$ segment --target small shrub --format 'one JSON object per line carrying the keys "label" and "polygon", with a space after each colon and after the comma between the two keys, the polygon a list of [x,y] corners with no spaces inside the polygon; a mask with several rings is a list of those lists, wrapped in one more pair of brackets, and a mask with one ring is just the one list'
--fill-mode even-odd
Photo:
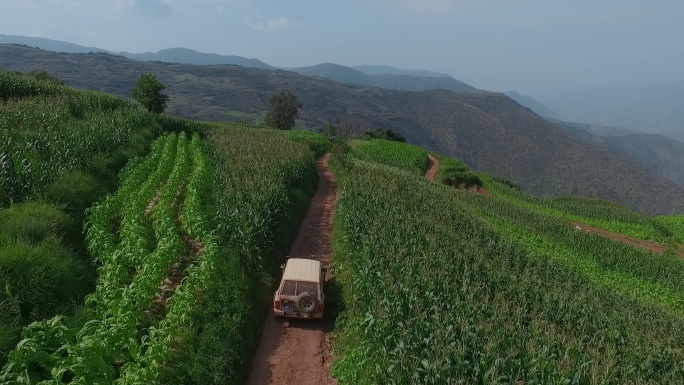
{"label": "small shrub", "polygon": [[[83,277],[87,276],[84,266],[79,262],[74,254],[62,246],[56,238],[50,237],[35,245],[19,241],[4,243],[0,248],[0,285],[4,290],[12,293],[12,297],[18,301],[21,317],[30,320],[34,320],[50,317],[64,310],[69,306],[71,300],[77,298],[84,290]],[[9,295],[6,291],[0,301],[7,299]]]}
{"label": "small shrub", "polygon": [[49,185],[46,190],[46,198],[51,202],[64,205],[68,212],[72,213],[76,219],[82,220],[86,209],[106,193],[95,177],[87,173],[78,171],[67,171],[61,173],[54,182]]}
{"label": "small shrub", "polygon": [[47,203],[37,202],[25,202],[6,209],[0,209],[0,239],[2,243],[21,242],[36,245],[51,237],[60,237],[73,226],[73,222],[70,217],[55,206]]}
{"label": "small shrub", "polygon": [[471,187],[476,186],[482,187],[483,183],[480,177],[476,174],[470,171],[464,171],[455,173],[451,176],[442,180],[443,183],[452,186],[460,188],[467,188]]}

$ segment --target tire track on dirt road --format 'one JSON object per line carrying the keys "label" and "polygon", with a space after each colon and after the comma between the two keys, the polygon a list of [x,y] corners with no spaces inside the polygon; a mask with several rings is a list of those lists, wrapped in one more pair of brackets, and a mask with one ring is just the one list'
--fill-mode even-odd
{"label": "tire track on dirt road", "polygon": [[[272,312],[269,312],[252,365],[251,371],[247,384],[252,385],[277,384],[282,385],[329,385],[338,383],[330,376],[331,357],[329,346],[329,333],[332,328],[332,321],[323,321],[303,319],[280,320],[274,318]],[[328,167],[330,153],[317,160],[319,185],[297,234],[289,255],[293,258],[310,258],[318,260],[327,265],[330,260],[332,252],[332,231],[334,212],[337,199],[337,190],[333,176]],[[331,279],[328,273],[326,281]]]}

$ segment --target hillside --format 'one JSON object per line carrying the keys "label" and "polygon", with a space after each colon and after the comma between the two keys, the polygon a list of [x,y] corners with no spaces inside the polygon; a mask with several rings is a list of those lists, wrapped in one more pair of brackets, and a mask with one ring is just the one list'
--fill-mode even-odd
{"label": "hillside", "polygon": [[92,47],[87,47],[67,42],[43,38],[0,34],[0,44],[17,44],[26,45],[32,47],[37,47],[46,50],[55,52],[76,53],[103,52],[110,52],[103,49]]}
{"label": "hillside", "polygon": [[514,91],[510,91],[505,93],[508,97],[516,101],[525,107],[530,108],[534,112],[539,115],[543,117],[554,119],[559,119],[558,115],[549,107],[534,99],[528,96],[522,95]]}
{"label": "hillside", "polygon": [[421,91],[435,89],[443,89],[458,93],[463,92],[479,92],[476,88],[447,76],[434,76],[433,72],[425,76],[414,75],[422,72],[418,70],[414,71],[401,70],[380,66],[361,66],[361,68],[371,72],[370,74],[358,69],[343,66],[331,63],[325,63],[307,67],[301,67],[290,70],[304,75],[321,77],[344,83],[363,85],[406,91]]}
{"label": "hillside", "polygon": [[[344,321],[336,325],[333,342],[337,356],[331,371],[341,385],[367,383],[423,384],[428,383],[513,383],[650,384],[677,383],[681,372],[677,368],[684,360],[682,340],[662,337],[684,329],[684,316],[680,310],[684,300],[684,261],[673,253],[658,256],[645,249],[607,239],[595,233],[577,229],[567,219],[588,221],[635,234],[647,234],[667,242],[668,232],[652,219],[605,202],[582,199],[538,199],[521,194],[504,182],[480,175],[494,196],[434,184],[424,178],[426,153],[404,145],[369,145],[357,142],[352,149],[353,159],[332,164],[341,191],[334,234],[336,247],[333,272],[342,289]],[[441,167],[455,161],[438,155]],[[362,157],[355,153],[356,146],[364,148]]]}
{"label": "hillside", "polygon": [[324,79],[307,77],[285,71],[251,69],[242,67],[217,67],[132,61],[121,57],[101,54],[87,55],[59,54],[17,46],[0,46],[0,66],[13,70],[45,70],[78,88],[92,88],[126,96],[142,72],[153,72],[166,86],[171,98],[168,113],[195,119],[212,120],[256,119],[268,109],[268,97],[274,90],[289,89],[295,92],[303,106],[300,119],[314,129],[329,120],[340,122],[348,118],[355,118],[365,127],[386,127],[401,133],[409,142],[462,159],[471,168],[500,175],[519,183],[526,192],[544,196],[575,195],[608,199],[651,214],[684,213],[684,190],[626,157],[600,147],[582,142],[502,94],[488,93],[455,93],[437,90],[416,93],[337,83]]}
{"label": "hillside", "polygon": [[[553,378],[559,384],[573,377],[581,382],[618,384],[623,382],[667,383],[678,374],[675,369],[652,373],[653,367],[664,363],[658,356],[660,349],[676,349],[680,343],[658,338],[659,321],[678,330],[683,320],[677,304],[684,303],[680,284],[660,273],[665,270],[681,278],[684,264],[674,253],[684,256],[684,249],[676,252],[676,243],[684,240],[681,227],[668,228],[659,218],[652,219],[610,203],[583,199],[540,199],[518,193],[509,183],[480,175],[494,194],[486,196],[424,182],[428,153],[421,148],[383,141],[353,141],[350,156],[335,159],[333,168],[341,191],[334,234],[335,248],[335,298],[342,298],[344,322],[335,325],[332,342],[338,355],[331,372],[340,384],[377,383],[389,378],[396,384],[429,383],[431,378],[468,379],[468,383],[486,382],[483,378],[522,382]],[[488,357],[475,368],[471,365],[440,365],[456,355],[466,363],[475,351]],[[286,335],[269,334],[270,341],[317,329],[291,320]],[[638,243],[635,237],[667,243],[660,248],[670,253],[658,258],[657,267],[652,265],[654,256],[643,245],[657,245],[656,241]],[[442,169],[463,166],[458,161],[436,154]],[[518,342],[534,339],[541,350],[518,347]],[[605,339],[619,329],[624,339],[616,342]],[[358,358],[370,351],[379,366]],[[549,352],[545,346],[569,350],[562,355]],[[630,354],[612,350],[613,344],[629,348]],[[681,355],[667,357],[668,366],[682,360]],[[282,360],[269,366],[273,374],[280,371]],[[523,359],[533,362],[521,370],[516,363]],[[318,372],[320,359],[306,370]],[[658,323],[650,322],[646,314],[657,314]],[[591,223],[620,233],[590,227],[583,223]],[[596,352],[594,346],[609,346],[609,351]],[[581,231],[570,220],[583,222]],[[669,223],[683,224],[681,216]],[[636,314],[641,322],[628,322]],[[595,327],[601,318],[605,326]],[[502,289],[507,295],[495,296]]]}
{"label": "hillside", "polygon": [[649,134],[633,130],[629,130],[603,126],[564,122],[559,124],[574,136],[581,140],[607,148],[636,160],[650,170],[674,182],[680,186],[684,187],[684,143],[670,138],[663,135]]}
{"label": "hillside", "polygon": [[257,59],[252,58],[250,59],[233,55],[223,55],[199,52],[191,49],[183,48],[171,48],[161,50],[155,53],[137,53],[119,52],[118,55],[124,56],[134,60],[151,61],[157,61],[173,63],[183,63],[197,65],[237,65],[254,68],[269,69],[275,68]]}
{"label": "hillside", "polygon": [[149,52],[143,53],[115,52],[93,47],[87,47],[67,42],[43,38],[0,34],[0,44],[15,44],[26,45],[30,47],[37,47],[48,51],[68,53],[91,53],[100,52],[123,56],[131,59],[145,61],[157,61],[173,63],[182,63],[198,65],[237,65],[255,68],[273,69],[273,67],[257,59],[250,59],[239,56],[231,55],[224,55],[209,53],[204,53],[185,48],[177,48],[163,49],[155,53]]}
{"label": "hillside", "polygon": [[[306,131],[279,131],[241,125],[196,122],[151,114],[126,100],[98,92],[74,90],[53,81],[0,71],[0,129],[3,162],[10,156],[15,161],[1,163],[0,186],[13,186],[11,200],[0,200],[0,332],[0,384],[240,384],[249,383],[289,385],[387,383],[596,383],[612,385],[678,383],[684,358],[684,298],[684,214],[652,218],[610,202],[576,197],[540,198],[526,194],[502,178],[469,170],[461,161],[413,145],[376,139],[347,141]],[[300,253],[331,262],[325,283],[324,321],[273,318],[273,294],[286,256]]]}
{"label": "hillside", "polygon": [[446,74],[427,70],[415,69],[404,69],[383,65],[356,65],[351,67],[352,68],[363,72],[369,75],[408,75],[422,77],[452,77]]}
{"label": "hillside", "polygon": [[627,87],[609,87],[590,89],[575,92],[543,102],[557,112],[561,119],[568,121],[628,128],[648,133],[659,134],[684,142],[684,111],[681,107],[684,103],[684,81],[680,81],[662,84]]}
{"label": "hillside", "polygon": [[149,113],[124,99],[96,92],[74,90],[52,81],[45,81],[0,70],[0,187],[0,335],[0,384],[4,384],[243,383],[265,311],[272,297],[269,286],[316,186],[315,153],[304,143],[281,132],[199,123]]}

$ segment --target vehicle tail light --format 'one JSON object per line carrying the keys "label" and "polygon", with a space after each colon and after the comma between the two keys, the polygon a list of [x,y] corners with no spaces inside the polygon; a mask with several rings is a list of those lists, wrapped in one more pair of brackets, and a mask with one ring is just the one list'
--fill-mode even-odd
{"label": "vehicle tail light", "polygon": [[280,310],[280,302],[279,300],[275,300],[274,303],[274,307],[276,310]]}
{"label": "vehicle tail light", "polygon": [[318,311],[321,312],[323,311],[323,304],[319,304],[318,307]]}

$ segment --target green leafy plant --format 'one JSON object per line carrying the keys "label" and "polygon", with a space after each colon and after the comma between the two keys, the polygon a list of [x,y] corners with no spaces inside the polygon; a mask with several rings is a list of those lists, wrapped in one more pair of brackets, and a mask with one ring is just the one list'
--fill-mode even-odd
{"label": "green leafy plant", "polygon": [[165,110],[169,97],[161,92],[165,87],[162,83],[158,81],[154,75],[149,73],[142,73],[135,86],[131,91],[131,96],[147,109],[150,112],[160,114]]}
{"label": "green leafy plant", "polygon": [[271,108],[266,115],[265,120],[266,125],[272,128],[282,130],[289,130],[295,127],[295,120],[298,115],[298,111],[302,106],[298,103],[296,95],[290,91],[285,90],[274,94],[269,98],[270,106]]}

